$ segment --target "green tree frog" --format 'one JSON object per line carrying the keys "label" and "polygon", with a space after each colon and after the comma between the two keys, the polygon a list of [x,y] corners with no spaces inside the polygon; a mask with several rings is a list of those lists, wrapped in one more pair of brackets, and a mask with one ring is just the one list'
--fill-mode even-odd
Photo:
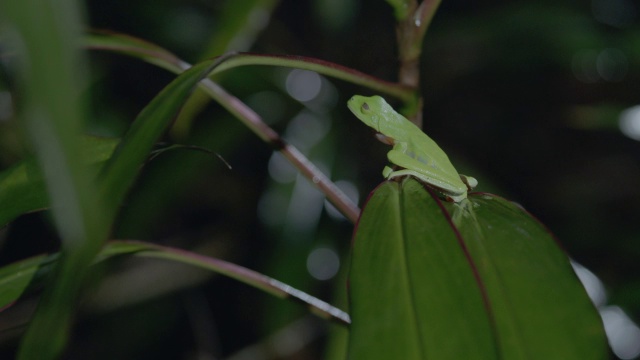
{"label": "green tree frog", "polygon": [[467,197],[467,191],[475,187],[478,183],[475,178],[459,174],[452,164],[443,150],[417,126],[398,113],[380,96],[367,97],[355,95],[348,102],[348,107],[357,118],[376,131],[378,139],[394,147],[387,153],[388,161],[399,169],[395,170],[388,166],[383,169],[383,176],[388,179],[408,175],[414,176],[430,187],[434,189],[450,201],[459,202]]}

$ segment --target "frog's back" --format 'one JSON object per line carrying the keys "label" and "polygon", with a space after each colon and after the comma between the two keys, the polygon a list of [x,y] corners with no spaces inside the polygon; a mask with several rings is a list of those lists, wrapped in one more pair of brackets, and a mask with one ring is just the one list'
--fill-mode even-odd
{"label": "frog's back", "polygon": [[425,169],[422,171],[427,171],[431,174],[440,174],[450,182],[454,184],[462,186],[464,185],[460,179],[457,171],[450,161],[445,152],[428,135],[423,132],[416,126],[417,131],[413,132],[412,131],[411,140],[412,145],[408,148],[413,150],[411,154],[406,154],[425,165]]}

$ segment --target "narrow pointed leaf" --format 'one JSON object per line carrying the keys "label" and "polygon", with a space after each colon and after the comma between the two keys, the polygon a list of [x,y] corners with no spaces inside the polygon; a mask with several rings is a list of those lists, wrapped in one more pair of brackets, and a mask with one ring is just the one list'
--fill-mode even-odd
{"label": "narrow pointed leaf", "polygon": [[[41,171],[33,157],[30,157],[0,173],[0,228],[4,226],[17,217],[23,214],[44,209],[49,207],[49,201]],[[119,140],[114,138],[103,138],[87,136],[83,138],[81,150],[87,165],[94,165],[98,166],[110,157]]]}
{"label": "narrow pointed leaf", "polygon": [[166,87],[148,104],[138,116],[101,173],[102,197],[107,209],[108,214],[113,218],[117,209],[137,175],[137,171],[151,151],[153,146],[167,129],[183,104],[200,80],[207,76],[216,62],[211,60],[193,66],[188,70],[181,74]]}
{"label": "narrow pointed leaf", "polygon": [[30,258],[0,268],[0,311],[12,305],[25,291],[32,281],[37,272],[39,267],[50,263],[51,258],[46,255],[41,255]]}
{"label": "narrow pointed leaf", "polygon": [[[312,313],[324,318],[332,320],[344,325],[349,324],[350,320],[347,314],[323,301],[279,281],[244,267],[226,261],[184,250],[142,242],[130,241],[112,241],[106,245],[96,258],[95,262],[101,262],[116,256],[127,255],[168,260],[194,266],[230,277],[282,299],[288,299],[306,305]],[[50,271],[51,265],[58,259],[57,254],[48,256],[42,255],[31,258],[0,268],[0,310],[9,306],[17,300],[31,284],[37,272],[42,276]]]}
{"label": "narrow pointed leaf", "polygon": [[[401,84],[387,81],[338,64],[310,57],[254,54],[250,53],[238,53],[226,57],[210,74],[217,74],[239,66],[257,65],[268,66],[278,66],[308,70],[324,75],[369,88],[378,92],[399,98],[408,105],[414,105],[417,101],[415,89]],[[91,49],[112,51],[139,58],[144,61],[148,62],[175,73],[179,73],[189,66],[184,62],[168,51],[154,44],[126,35],[104,32],[96,32],[86,37],[86,46]]]}
{"label": "narrow pointed leaf", "polygon": [[[343,214],[354,223],[360,211],[358,207],[325,175],[296,148],[285,141],[271,128],[265,123],[257,113],[210,79],[205,79],[199,84],[203,90],[263,140],[275,147],[307,178],[314,183]],[[105,48],[101,42],[93,44],[91,36],[87,42],[87,47],[95,49],[107,49],[111,51],[131,54],[149,62],[150,53],[148,44],[138,48],[131,46],[131,39],[127,38],[121,48],[113,45],[118,42],[118,35],[113,35],[107,41],[111,44]],[[229,53],[216,58],[212,71],[228,63],[228,60],[237,58],[237,54]],[[190,69],[190,64],[179,61],[177,67],[174,63],[165,62],[166,67],[177,74],[186,69]],[[386,89],[395,88],[387,82],[382,83],[371,77],[366,78]],[[285,66],[285,59],[281,58],[270,64]],[[292,62],[300,64],[311,64],[311,60],[307,61],[298,59]],[[331,66],[319,63],[314,65],[329,71]],[[409,91],[405,86],[405,95],[411,95],[415,101],[413,90]],[[351,74],[353,79],[361,79],[358,75]],[[165,61],[162,57],[155,60]]]}
{"label": "narrow pointed leaf", "polygon": [[458,236],[439,204],[416,180],[409,179],[401,183],[385,182],[376,189],[366,205],[355,232],[350,280],[350,291],[352,324],[349,339],[349,359],[496,359],[496,354],[489,315],[472,267]]}
{"label": "narrow pointed leaf", "polygon": [[35,158],[31,157],[0,173],[0,227],[4,226],[19,216],[26,213],[43,209],[49,206],[49,198],[47,194],[43,177]]}
{"label": "narrow pointed leaf", "polygon": [[182,61],[172,53],[161,47],[149,42],[129,35],[105,31],[97,31],[87,35],[86,40],[90,48],[116,52],[135,57],[169,71],[176,73],[180,72]]}
{"label": "narrow pointed leaf", "polygon": [[73,306],[87,268],[107,237],[109,225],[101,206],[94,180],[95,172],[89,171],[83,163],[81,134],[84,117],[81,93],[85,88],[86,68],[84,53],[80,48],[80,40],[83,23],[82,15],[75,1],[67,0],[58,1],[54,4],[43,0],[0,1],[3,33],[16,51],[14,72],[18,96],[21,100],[18,118],[23,125],[43,176],[46,192],[51,205],[51,215],[61,241],[62,253],[21,342],[17,355],[17,359],[54,359],[60,356],[66,344],[70,329]]}

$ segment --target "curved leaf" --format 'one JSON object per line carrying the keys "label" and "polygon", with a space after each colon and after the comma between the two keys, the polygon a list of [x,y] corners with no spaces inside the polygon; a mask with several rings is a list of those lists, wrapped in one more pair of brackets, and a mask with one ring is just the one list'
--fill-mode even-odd
{"label": "curved leaf", "polygon": [[[81,13],[75,1],[57,1],[55,5],[43,0],[19,1],[0,1],[3,31],[16,49],[16,61],[15,66],[16,86],[21,102],[19,120],[23,125],[43,176],[47,196],[50,203],[52,218],[61,241],[62,255],[55,268],[21,343],[17,355],[17,359],[53,359],[59,357],[66,343],[69,332],[74,301],[79,291],[86,269],[106,239],[110,228],[110,224],[102,209],[94,181],[95,172],[89,171],[83,162],[81,135],[84,114],[81,94],[87,78],[84,54],[80,47],[80,40],[83,23]],[[43,198],[40,194],[28,200],[27,205],[33,205]]]}
{"label": "curved leaf", "polygon": [[169,125],[196,85],[209,74],[212,68],[216,66],[218,61],[210,60],[195,65],[181,74],[160,92],[142,111],[138,116],[103,169],[100,179],[101,183],[101,193],[108,215],[113,219],[117,209],[137,175],[137,171],[151,151],[153,146]]}
{"label": "curved leaf", "polygon": [[[211,75],[217,74],[239,66],[257,65],[268,66],[279,66],[313,71],[320,74],[372,89],[377,92],[393,96],[412,106],[417,102],[415,89],[402,84],[386,81],[350,68],[331,62],[314,58],[299,56],[255,54],[251,53],[236,53],[228,56],[212,71]],[[86,41],[87,47],[96,50],[107,50],[133,56],[173,72],[178,73],[185,69],[188,65],[168,51],[156,45],[127,35],[108,32],[95,32],[87,36]]]}
{"label": "curved leaf", "polygon": [[[324,318],[332,320],[345,325],[350,323],[349,315],[323,301],[279,281],[244,267],[226,261],[184,250],[142,242],[132,241],[112,241],[107,244],[95,259],[96,263],[104,261],[116,256],[130,255],[174,261],[201,268],[227,276],[280,298],[292,300],[306,305],[312,313]],[[50,271],[52,265],[59,257],[55,254],[49,256],[41,255],[8,265],[0,269],[0,310],[10,306],[18,299],[31,284],[36,274],[40,271],[44,274]]]}
{"label": "curved leaf", "polygon": [[349,352],[352,358],[382,359],[395,358],[410,359],[449,358],[482,359],[606,359],[607,349],[602,324],[584,289],[575,275],[567,257],[557,245],[548,230],[528,213],[507,200],[488,194],[472,194],[460,203],[442,202],[414,179],[406,179],[399,183],[385,182],[375,190],[366,206],[355,234],[350,284],[352,327]]}
{"label": "curved leaf", "polygon": [[[264,122],[258,114],[216,83],[209,79],[205,79],[199,84],[203,90],[263,140],[279,151],[307,178],[326,195],[329,201],[349,219],[355,223],[361,210],[336,185],[295,147],[289,144]],[[159,50],[153,45],[139,41],[142,45],[135,47],[135,41],[128,37],[122,38],[124,43],[120,46],[116,45],[121,39],[120,35],[112,35],[103,34],[89,37],[87,47],[95,49],[105,49],[116,52],[120,52],[133,55],[149,62],[159,61],[165,63],[161,66],[180,74],[183,70],[192,69],[190,64],[180,61],[167,61],[166,57],[171,57],[166,51],[152,61],[151,60]],[[230,53],[216,58],[212,71],[219,65],[225,64],[227,60],[234,58],[237,54]],[[95,36],[107,37],[107,39],[99,39],[95,40]],[[104,45],[104,41],[109,43],[108,47]]]}
{"label": "curved leaf", "polygon": [[[7,169],[0,173],[0,218],[0,229],[20,215],[30,212],[44,209],[49,207],[49,198],[46,191],[42,174],[34,158],[30,157]],[[82,139],[81,151],[87,165],[97,165],[102,163],[110,157],[120,139],[113,138],[103,138],[87,136]]]}
{"label": "curved leaf", "polygon": [[603,359],[607,357],[607,345],[600,317],[574,272],[567,257],[548,230],[522,208],[505,199],[490,194],[472,194],[467,205],[445,204],[450,213],[477,267],[490,301],[502,358],[507,359]]}
{"label": "curved leaf", "polygon": [[357,359],[496,359],[496,351],[492,334],[492,327],[482,294],[458,236],[439,204],[416,180],[408,179],[401,183],[385,182],[376,189],[366,205],[355,232],[350,279],[350,292],[352,324],[349,339],[349,358]]}
{"label": "curved leaf", "polygon": [[38,255],[0,268],[0,311],[9,307],[22,295],[31,283],[34,277],[38,271],[39,267],[48,265],[55,260],[57,256]]}

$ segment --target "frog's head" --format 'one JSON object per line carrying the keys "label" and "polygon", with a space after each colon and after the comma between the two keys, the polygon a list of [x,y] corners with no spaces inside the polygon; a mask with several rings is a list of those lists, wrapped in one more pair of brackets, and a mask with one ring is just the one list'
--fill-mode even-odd
{"label": "frog's head", "polygon": [[380,127],[381,115],[383,115],[384,107],[388,105],[381,96],[366,97],[358,95],[354,95],[348,102],[347,105],[348,107],[354,115],[368,126],[374,129],[375,131],[380,132]]}

